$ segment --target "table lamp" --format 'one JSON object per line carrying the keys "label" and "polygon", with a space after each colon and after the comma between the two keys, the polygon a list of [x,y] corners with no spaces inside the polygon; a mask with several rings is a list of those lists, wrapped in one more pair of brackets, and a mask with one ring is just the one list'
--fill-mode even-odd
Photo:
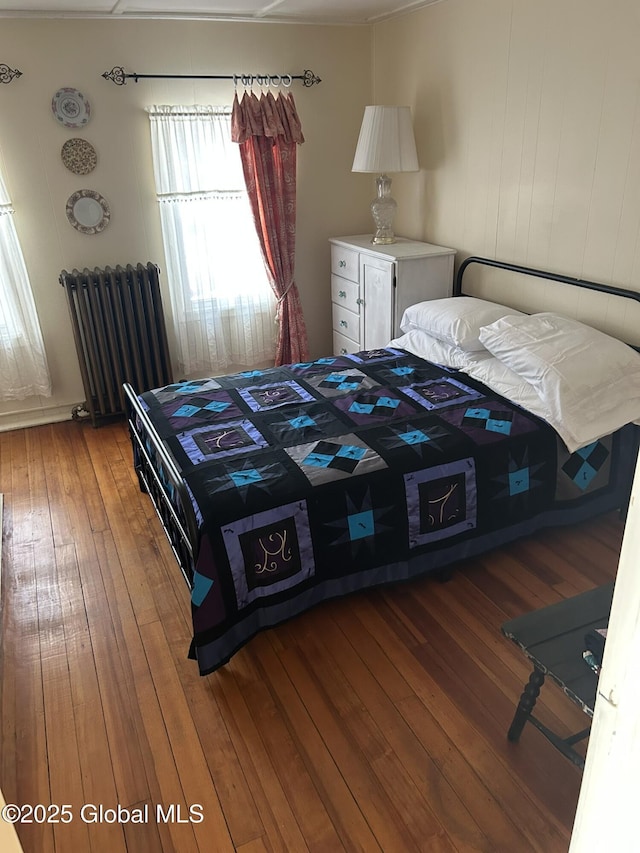
{"label": "table lamp", "polygon": [[371,241],[375,244],[390,244],[396,241],[393,229],[393,223],[398,203],[391,197],[391,179],[386,172],[397,172],[418,171],[419,169],[410,109],[408,106],[386,106],[374,105],[365,107],[364,114],[352,167],[353,172],[379,173],[376,180],[377,196],[371,203],[371,212],[377,229]]}

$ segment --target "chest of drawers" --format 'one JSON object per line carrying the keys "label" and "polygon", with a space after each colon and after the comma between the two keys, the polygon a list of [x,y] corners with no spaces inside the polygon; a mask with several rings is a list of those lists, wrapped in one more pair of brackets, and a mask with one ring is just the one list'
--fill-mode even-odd
{"label": "chest of drawers", "polygon": [[406,307],[416,302],[451,296],[455,250],[427,243],[400,238],[393,244],[381,246],[372,244],[370,234],[331,238],[331,283],[333,346],[334,355],[382,347],[401,334],[399,325]]}

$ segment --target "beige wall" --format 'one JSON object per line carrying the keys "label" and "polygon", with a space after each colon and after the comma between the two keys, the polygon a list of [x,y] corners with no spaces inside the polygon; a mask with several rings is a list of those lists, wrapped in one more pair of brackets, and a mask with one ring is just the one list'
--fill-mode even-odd
{"label": "beige wall", "polygon": [[[480,254],[640,289],[640,6],[633,0],[443,0],[437,4],[371,28],[154,21],[1,20],[0,61],[23,70],[24,77],[0,88],[0,160],[14,204],[54,379],[54,398],[0,406],[0,426],[69,416],[71,406],[84,399],[65,301],[57,279],[61,269],[152,260],[164,267],[158,212],[154,199],[146,105],[152,103],[229,103],[233,93],[231,82],[147,80],[118,87],[100,77],[115,64],[139,72],[216,73],[313,70],[324,80],[320,86],[294,89],[307,141],[299,151],[297,276],[310,333],[313,356],[331,349],[327,237],[371,230],[367,204],[374,193],[372,177],[349,172],[363,108],[366,103],[407,103],[413,108],[421,173],[394,176],[394,195],[399,203],[396,233],[457,248],[460,255]],[[111,205],[112,222],[102,235],[81,236],[68,223],[63,209],[69,194],[85,185],[102,193]],[[93,116],[83,133],[63,129],[53,119],[49,105],[55,89],[67,85],[82,89],[92,104]],[[72,135],[82,135],[96,146],[100,164],[90,176],[78,179],[61,164],[60,147]],[[611,315],[612,325],[640,328],[637,314],[609,305],[598,312]]]}
{"label": "beige wall", "polygon": [[[350,169],[363,108],[371,97],[370,29],[202,22],[3,19],[0,24],[0,61],[23,71],[23,77],[0,87],[0,163],[16,212],[16,222],[31,278],[53,378],[54,397],[0,405],[0,428],[70,417],[71,407],[84,399],[64,293],[57,280],[62,269],[154,261],[165,271],[158,210],[155,202],[148,121],[144,108],[148,104],[232,103],[232,81],[146,80],[118,87],[100,76],[117,64],[141,73],[299,73],[308,67],[323,79],[321,84],[308,89],[296,82],[293,89],[307,142],[299,148],[297,278],[308,325],[312,355],[323,355],[331,349],[328,236],[368,229],[367,204],[371,193],[366,176],[352,175]],[[65,217],[65,202],[72,192],[85,187],[101,192],[111,207],[111,223],[101,234],[87,237],[74,230]],[[92,106],[91,120],[83,130],[69,130],[56,123],[50,106],[53,93],[63,85],[81,89]],[[97,150],[98,166],[89,176],[78,177],[65,168],[59,155],[63,143],[76,135],[89,140]]]}
{"label": "beige wall", "polygon": [[[396,232],[457,248],[462,254],[477,254],[640,289],[640,4],[632,0],[444,0],[437,4],[373,28],[374,101],[407,104],[413,107],[421,173],[394,178],[394,194],[399,204]],[[639,316],[632,311],[623,324],[640,328]]]}

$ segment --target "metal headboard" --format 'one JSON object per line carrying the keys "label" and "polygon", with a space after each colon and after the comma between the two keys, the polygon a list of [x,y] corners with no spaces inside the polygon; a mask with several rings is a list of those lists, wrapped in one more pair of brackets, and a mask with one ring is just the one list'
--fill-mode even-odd
{"label": "metal headboard", "polygon": [[478,256],[470,256],[463,261],[458,270],[454,284],[454,295],[463,295],[463,275],[468,266],[474,263],[493,267],[539,278],[543,278],[592,290],[631,299],[640,302],[640,292],[619,287],[566,276],[560,274],[517,265]]}
{"label": "metal headboard", "polygon": [[[463,285],[463,277],[466,269],[473,264],[477,264],[530,276],[554,281],[632,300],[640,303],[640,292],[620,287],[567,276],[557,273],[550,272],[477,256],[470,256],[461,263],[455,278],[453,292],[454,296],[460,296],[464,294]],[[627,344],[639,352],[640,346],[633,344]]]}

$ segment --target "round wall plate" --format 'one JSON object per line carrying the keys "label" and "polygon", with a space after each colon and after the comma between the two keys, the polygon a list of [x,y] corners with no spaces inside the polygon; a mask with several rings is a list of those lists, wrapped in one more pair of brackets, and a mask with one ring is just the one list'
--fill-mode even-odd
{"label": "round wall plate", "polygon": [[66,214],[69,221],[74,228],[84,234],[91,235],[101,232],[110,222],[110,210],[106,201],[100,194],[93,190],[83,189],[72,194],[66,202]]}
{"label": "round wall plate", "polygon": [[89,120],[91,111],[89,102],[79,90],[71,87],[65,87],[60,89],[54,94],[51,105],[54,116],[62,125],[68,128],[74,128],[81,127],[87,124]]}
{"label": "round wall plate", "polygon": [[94,170],[97,164],[97,155],[93,146],[86,140],[79,138],[73,138],[66,141],[61,150],[61,159],[66,168],[75,174],[82,175],[88,174]]}

